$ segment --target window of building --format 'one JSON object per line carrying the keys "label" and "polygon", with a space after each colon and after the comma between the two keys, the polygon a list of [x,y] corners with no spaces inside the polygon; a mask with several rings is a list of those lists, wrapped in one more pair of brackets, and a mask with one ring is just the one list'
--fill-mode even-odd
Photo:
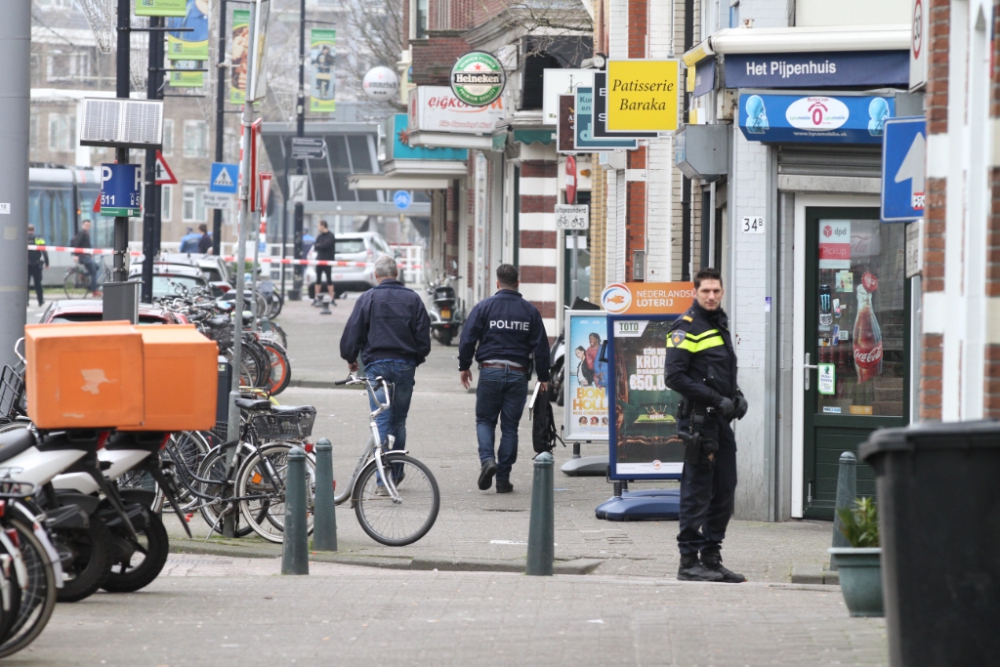
{"label": "window of building", "polygon": [[196,120],[184,120],[184,157],[208,157],[208,129],[206,121]]}
{"label": "window of building", "polygon": [[204,202],[204,195],[207,190],[207,186],[203,185],[185,185],[183,191],[183,222],[206,222],[206,210]]}
{"label": "window of building", "polygon": [[174,123],[173,119],[164,119],[163,124],[163,135],[161,151],[164,156],[170,156],[173,154],[174,134]]}
{"label": "window of building", "polygon": [[36,151],[39,147],[38,142],[39,136],[39,129],[38,118],[36,114],[31,114],[29,121],[29,151]]}
{"label": "window of building", "polygon": [[418,39],[422,39],[427,37],[428,23],[428,4],[429,0],[411,0],[411,15],[412,17],[411,38]]}
{"label": "window of building", "polygon": [[64,51],[58,49],[48,54],[46,66],[46,74],[49,81],[56,81],[77,80],[90,76],[90,54],[86,51]]}
{"label": "window of building", "polygon": [[73,5],[73,0],[36,0],[38,6],[47,9],[53,8],[58,9],[72,9]]}
{"label": "window of building", "polygon": [[173,186],[169,185],[163,185],[161,188],[160,198],[161,204],[161,220],[167,222],[171,221],[172,213],[172,208]]}
{"label": "window of building", "polygon": [[75,115],[55,113],[49,113],[49,125],[48,142],[49,150],[55,152],[66,152],[75,150],[76,142],[75,132],[76,128],[76,122]]}

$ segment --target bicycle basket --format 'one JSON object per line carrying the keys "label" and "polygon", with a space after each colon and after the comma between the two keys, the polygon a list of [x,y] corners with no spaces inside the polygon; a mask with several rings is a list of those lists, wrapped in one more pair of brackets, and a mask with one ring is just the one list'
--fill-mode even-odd
{"label": "bicycle basket", "polygon": [[292,410],[262,414],[253,417],[253,425],[259,438],[266,440],[291,439],[298,439],[307,437],[311,435],[316,416],[316,409],[311,406],[301,406]]}
{"label": "bicycle basket", "polygon": [[0,377],[0,417],[10,420],[14,420],[18,416],[26,413],[24,402],[24,381],[22,376],[10,366],[5,366]]}

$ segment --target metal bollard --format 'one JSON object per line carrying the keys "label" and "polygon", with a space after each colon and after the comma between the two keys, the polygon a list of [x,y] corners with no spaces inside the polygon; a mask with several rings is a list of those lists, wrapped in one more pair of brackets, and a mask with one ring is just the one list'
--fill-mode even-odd
{"label": "metal bollard", "polygon": [[313,541],[313,549],[317,551],[337,551],[337,534],[335,510],[335,501],[332,450],[332,444],[327,438],[319,439],[315,447],[316,457],[316,480]]}
{"label": "metal bollard", "polygon": [[293,446],[288,455],[288,470],[286,484],[283,551],[281,573],[286,574],[305,575],[309,574],[308,561],[308,534],[306,508],[307,497],[305,468],[306,464],[306,454],[302,447]]}
{"label": "metal bollard", "polygon": [[[839,465],[832,544],[834,548],[851,546],[841,531],[841,523],[838,510],[845,508],[852,509],[857,495],[856,471],[857,463],[855,455],[850,452],[845,452],[840,455]],[[835,557],[831,558],[830,569],[834,571],[838,569]]]}
{"label": "metal bollard", "polygon": [[330,310],[330,306],[332,302],[330,295],[328,294],[323,296],[322,302],[323,304],[323,308],[320,312],[320,315],[332,315],[332,311]]}
{"label": "metal bollard", "polygon": [[534,469],[529,530],[526,574],[536,576],[552,576],[554,556],[554,517],[553,474],[554,460],[551,453],[544,452],[537,455],[534,460]]}

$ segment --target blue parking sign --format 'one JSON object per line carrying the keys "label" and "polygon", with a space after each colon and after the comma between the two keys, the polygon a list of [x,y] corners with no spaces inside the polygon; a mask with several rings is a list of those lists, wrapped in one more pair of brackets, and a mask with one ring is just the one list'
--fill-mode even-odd
{"label": "blue parking sign", "polygon": [[213,162],[211,166],[210,176],[209,191],[214,193],[237,194],[239,173],[239,165],[232,163],[223,163]]}
{"label": "blue parking sign", "polygon": [[881,217],[883,222],[909,222],[923,217],[925,192],[926,132],[926,121],[923,116],[888,119],[885,121],[882,163],[882,188]]}
{"label": "blue parking sign", "polygon": [[118,217],[137,217],[141,215],[141,189],[142,183],[141,164],[124,164],[108,163],[101,165],[102,181],[100,199],[100,212],[101,216]]}

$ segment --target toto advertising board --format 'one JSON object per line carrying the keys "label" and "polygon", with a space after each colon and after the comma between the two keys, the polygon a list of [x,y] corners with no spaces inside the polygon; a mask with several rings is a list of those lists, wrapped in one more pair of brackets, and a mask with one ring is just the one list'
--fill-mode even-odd
{"label": "toto advertising board", "polygon": [[410,96],[409,117],[409,131],[442,132],[464,134],[491,134],[496,122],[505,116],[501,97],[487,106],[473,106],[462,101],[446,86],[421,86]]}

